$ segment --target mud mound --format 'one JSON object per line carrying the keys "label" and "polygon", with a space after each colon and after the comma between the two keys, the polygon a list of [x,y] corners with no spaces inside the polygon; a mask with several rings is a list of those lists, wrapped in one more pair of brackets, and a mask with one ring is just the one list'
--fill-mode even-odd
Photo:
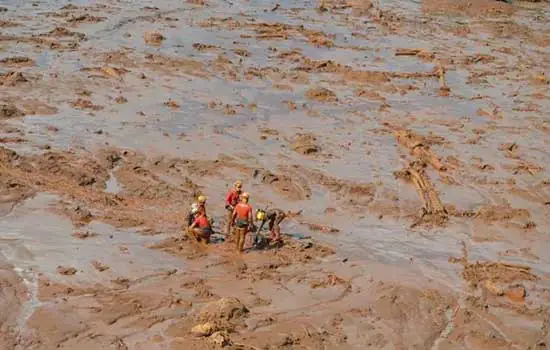
{"label": "mud mound", "polygon": [[307,91],[305,95],[308,99],[320,102],[334,102],[338,101],[338,99],[335,93],[327,88],[318,87],[316,88],[312,88]]}
{"label": "mud mound", "polygon": [[197,194],[199,190],[196,185],[189,180],[182,183],[178,186],[171,185],[165,181],[161,180],[159,176],[142,166],[135,163],[126,163],[115,172],[117,179],[121,186],[124,193],[131,196],[149,200],[158,200],[160,199],[180,202],[185,201]]}
{"label": "mud mound", "polygon": [[69,23],[75,26],[82,23],[98,23],[103,21],[107,18],[104,17],[96,16],[91,15],[87,13],[83,13],[85,14],[75,15],[71,16],[67,21],[67,23]]}
{"label": "mud mound", "polygon": [[150,44],[148,45],[159,46],[165,39],[165,37],[161,34],[157,32],[147,31],[149,32],[145,32],[143,36],[145,43]]}
{"label": "mud mound", "polygon": [[196,60],[185,58],[175,58],[158,54],[147,54],[145,57],[145,67],[163,72],[178,72],[199,77],[207,77],[208,75],[205,69],[205,65],[201,62]]}
{"label": "mud mound", "polygon": [[530,267],[503,263],[499,262],[478,262],[474,263],[468,263],[464,265],[464,269],[461,276],[469,283],[474,286],[476,286],[485,281],[489,281],[493,283],[511,283],[519,281],[534,281],[538,279],[538,277],[532,273]]}
{"label": "mud mound", "polygon": [[259,179],[264,184],[272,186],[274,190],[292,200],[303,200],[311,196],[311,190],[308,184],[305,180],[289,176],[283,172],[276,174],[266,170],[257,169],[254,173],[254,177]]}
{"label": "mud mound", "polygon": [[456,0],[446,0],[442,1],[438,0],[422,0],[422,8],[423,12],[445,14],[464,15],[476,17],[477,16],[488,16],[509,15],[514,12],[514,8],[512,4],[500,1],[486,0],[476,0],[472,1],[462,0],[454,1]]}
{"label": "mud mound", "polygon": [[104,109],[104,107],[102,106],[93,104],[92,101],[85,99],[79,98],[71,103],[71,106],[76,109],[84,110],[88,110],[99,111]]}
{"label": "mud mound", "polygon": [[11,71],[4,74],[0,74],[0,85],[3,86],[15,86],[21,83],[29,82],[28,81],[28,80],[21,72],[17,72]]}
{"label": "mud mound", "polygon": [[4,119],[8,119],[21,117],[25,115],[26,114],[12,104],[0,104],[0,120]]}
{"label": "mud mound", "polygon": [[298,153],[304,155],[308,155],[317,153],[320,151],[320,147],[316,144],[317,139],[314,135],[310,134],[299,134],[301,133],[295,135],[293,139],[291,144],[291,148]]}
{"label": "mud mound", "polygon": [[102,189],[109,173],[96,162],[88,160],[80,159],[71,154],[65,154],[58,152],[48,152],[43,155],[33,156],[29,160],[37,174],[48,174],[53,181],[64,181],[84,187],[90,186]]}
{"label": "mud mound", "polygon": [[86,39],[86,35],[84,33],[74,32],[62,27],[56,27],[47,34],[43,34],[46,36],[61,37],[74,37],[80,40]]}
{"label": "mud mound", "polygon": [[376,188],[374,184],[366,183],[360,183],[353,181],[348,181],[336,178],[326,174],[318,170],[311,170],[298,165],[290,166],[281,167],[285,174],[290,174],[292,178],[297,180],[299,179],[306,183],[313,182],[325,187],[331,192],[338,195],[336,199],[346,201],[342,204],[361,208],[369,205],[373,200],[376,192]]}
{"label": "mud mound", "polygon": [[208,303],[202,307],[199,313],[198,318],[199,321],[211,321],[213,322],[222,320],[229,321],[235,320],[240,318],[244,316],[248,313],[248,309],[241,303],[239,299],[235,298],[222,298],[216,301]]}
{"label": "mud mound", "polygon": [[516,219],[525,220],[530,219],[530,214],[528,210],[524,209],[519,209],[513,208],[508,205],[487,205],[479,208],[474,216],[475,219],[480,220],[487,223],[491,223],[504,221],[508,221]]}
{"label": "mud mound", "polygon": [[8,57],[1,60],[0,59],[0,64],[6,65],[9,66],[20,67],[31,66],[35,64],[34,60],[31,59],[27,57],[19,56],[15,56],[17,57]]}
{"label": "mud mound", "polygon": [[5,173],[0,170],[0,174],[3,174],[0,178],[0,217],[10,213],[14,206],[26,199],[31,197],[36,193],[33,189],[17,179]]}

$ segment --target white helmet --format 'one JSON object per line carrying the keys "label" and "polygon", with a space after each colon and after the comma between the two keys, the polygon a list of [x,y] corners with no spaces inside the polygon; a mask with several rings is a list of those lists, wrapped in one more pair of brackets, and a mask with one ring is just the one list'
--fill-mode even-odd
{"label": "white helmet", "polygon": [[191,206],[191,212],[192,214],[196,214],[197,213],[199,209],[199,205],[197,203],[193,203]]}

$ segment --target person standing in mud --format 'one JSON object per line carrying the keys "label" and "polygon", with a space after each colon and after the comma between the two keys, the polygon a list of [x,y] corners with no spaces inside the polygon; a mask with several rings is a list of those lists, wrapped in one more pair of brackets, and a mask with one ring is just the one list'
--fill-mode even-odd
{"label": "person standing in mud", "polygon": [[241,202],[235,206],[230,223],[234,223],[236,227],[237,236],[236,245],[239,252],[243,252],[246,237],[249,230],[253,225],[253,212],[252,208],[249,203],[248,205],[249,197],[248,193],[242,193],[240,197]]}
{"label": "person standing in mud", "polygon": [[261,222],[257,232],[260,233],[262,229],[266,222],[268,222],[269,232],[270,230],[269,240],[272,242],[281,242],[280,224],[287,216],[283,210],[277,208],[273,208],[268,210],[264,210],[258,209],[256,212],[256,220]]}
{"label": "person standing in mud", "polygon": [[205,212],[203,208],[199,208],[198,212],[196,217],[191,225],[188,229],[188,232],[191,238],[202,244],[207,244],[209,243],[212,232],[209,221]]}
{"label": "person standing in mud", "polygon": [[231,239],[232,217],[234,209],[239,202],[239,197],[242,192],[242,182],[238,180],[234,183],[234,187],[230,189],[230,190],[226,196],[225,201],[225,208],[227,212],[227,217],[226,236],[230,241]]}

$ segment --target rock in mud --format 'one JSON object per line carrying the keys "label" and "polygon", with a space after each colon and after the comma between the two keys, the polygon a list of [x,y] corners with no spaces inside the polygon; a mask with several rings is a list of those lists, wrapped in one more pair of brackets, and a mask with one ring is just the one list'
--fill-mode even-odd
{"label": "rock in mud", "polygon": [[110,267],[98,261],[95,260],[91,262],[91,264],[97,271],[102,272],[107,270],[111,268]]}
{"label": "rock in mud", "polygon": [[88,109],[96,111],[102,110],[104,107],[102,106],[93,104],[90,100],[80,98],[75,101],[71,103],[72,107],[76,109],[84,110]]}
{"label": "rock in mud", "polygon": [[320,102],[334,102],[338,101],[336,94],[332,91],[326,88],[318,87],[320,88],[312,88],[307,91],[305,95],[308,99]]}
{"label": "rock in mud", "polygon": [[149,31],[144,33],[144,39],[145,43],[151,45],[156,46],[160,45],[165,38],[163,35],[157,32],[156,32]]}
{"label": "rock in mud", "polygon": [[180,105],[178,103],[171,99],[170,99],[164,103],[164,105],[174,109],[176,109],[180,108]]}
{"label": "rock in mud", "polygon": [[212,322],[207,322],[205,323],[196,325],[191,329],[191,333],[196,336],[200,337],[204,337],[209,336],[215,332],[216,332],[218,328],[216,324]]}
{"label": "rock in mud", "polygon": [[14,118],[21,117],[25,115],[22,111],[13,105],[11,104],[0,104],[0,120],[3,119],[9,119]]}
{"label": "rock in mud", "polygon": [[244,316],[248,313],[248,309],[241,303],[239,299],[235,298],[222,298],[216,301],[211,302],[203,306],[199,314],[199,319],[212,322],[218,320],[223,320],[230,321]]}
{"label": "rock in mud", "polygon": [[76,268],[72,267],[70,267],[58,266],[56,270],[57,273],[63,275],[75,275],[77,271]]}

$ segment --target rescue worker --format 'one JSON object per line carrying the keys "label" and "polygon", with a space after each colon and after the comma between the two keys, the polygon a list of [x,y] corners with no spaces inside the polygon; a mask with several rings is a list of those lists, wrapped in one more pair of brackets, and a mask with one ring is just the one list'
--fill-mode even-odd
{"label": "rescue worker", "polygon": [[240,197],[241,202],[235,206],[231,219],[231,223],[236,226],[237,238],[236,242],[237,250],[241,253],[244,249],[245,240],[249,229],[253,226],[253,214],[252,207],[248,204],[249,198],[249,193],[242,193]]}
{"label": "rescue worker", "polygon": [[205,209],[199,209],[196,217],[191,225],[188,229],[191,238],[196,240],[198,243],[208,244],[212,233],[212,230],[210,226],[210,223],[204,210]]}
{"label": "rescue worker", "polygon": [[255,216],[257,221],[261,221],[260,225],[257,232],[260,233],[262,229],[267,221],[270,233],[269,237],[270,241],[275,242],[281,242],[280,224],[287,216],[283,210],[277,208],[273,208],[268,210],[264,210],[258,209]]}
{"label": "rescue worker", "polygon": [[198,204],[199,208],[199,210],[202,210],[206,216],[206,206],[205,208],[206,202],[206,197],[204,195],[200,195],[197,199]]}
{"label": "rescue worker", "polygon": [[186,227],[187,229],[190,225],[191,226],[195,219],[195,217],[199,210],[199,206],[197,203],[193,203],[191,206],[191,210],[188,214],[186,219],[187,223]]}
{"label": "rescue worker", "polygon": [[225,208],[227,211],[227,217],[226,236],[229,240],[231,239],[232,217],[235,206],[239,203],[239,197],[242,192],[242,182],[238,180],[234,183],[234,187],[230,189],[225,199]]}

